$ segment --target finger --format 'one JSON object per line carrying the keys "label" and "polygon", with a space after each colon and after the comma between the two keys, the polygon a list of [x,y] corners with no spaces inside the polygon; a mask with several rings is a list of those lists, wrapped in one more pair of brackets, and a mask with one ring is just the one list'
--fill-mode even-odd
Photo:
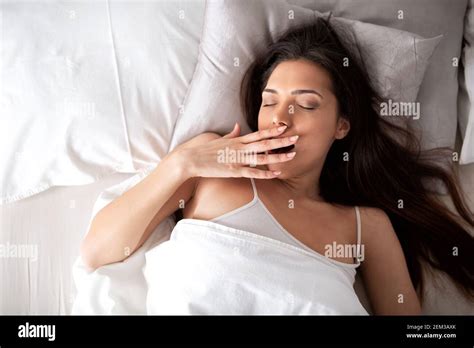
{"label": "finger", "polygon": [[276,127],[263,130],[251,133],[241,137],[240,140],[244,143],[250,143],[258,141],[264,139],[268,138],[275,137],[282,134],[288,126],[282,126],[280,127]]}
{"label": "finger", "polygon": [[299,136],[292,136],[290,137],[281,138],[275,139],[267,139],[244,145],[244,149],[248,151],[253,151],[258,153],[268,151],[270,150],[288,146],[293,145],[297,142]]}
{"label": "finger", "polygon": [[278,171],[269,171],[248,167],[241,167],[239,173],[241,178],[242,177],[250,178],[263,179],[272,179],[278,177],[278,175],[282,172]]}
{"label": "finger", "polygon": [[224,136],[222,137],[225,138],[234,138],[239,136],[240,134],[240,125],[236,122],[232,131]]}
{"label": "finger", "polygon": [[290,161],[295,157],[296,153],[297,152],[288,152],[290,153],[274,154],[256,154],[249,156],[248,156],[244,159],[243,163],[251,165],[251,166],[260,165],[279,163]]}

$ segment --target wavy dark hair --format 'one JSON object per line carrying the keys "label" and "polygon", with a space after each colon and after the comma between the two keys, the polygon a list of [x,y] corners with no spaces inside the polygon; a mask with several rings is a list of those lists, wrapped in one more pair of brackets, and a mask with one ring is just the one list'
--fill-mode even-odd
{"label": "wavy dark hair", "polygon": [[[249,126],[253,131],[258,130],[258,116],[262,100],[261,94],[274,68],[283,61],[306,59],[325,69],[331,76],[334,92],[338,102],[339,116],[347,119],[351,126],[349,133],[342,139],[335,140],[327,155],[320,177],[319,194],[329,203],[375,207],[380,208],[388,215],[403,249],[411,279],[422,302],[424,292],[424,263],[449,275],[460,290],[470,299],[474,299],[474,239],[467,230],[467,226],[474,227],[473,215],[468,209],[460,188],[458,175],[453,162],[445,160],[452,157],[454,149],[443,147],[422,151],[417,135],[410,128],[387,120],[379,115],[380,103],[385,100],[376,92],[368,75],[357,46],[350,38],[350,32],[330,24],[330,18],[318,18],[313,23],[288,29],[253,61],[243,77],[240,92],[241,106]],[[450,210],[429,187],[429,183],[436,183],[449,193],[458,214]],[[344,58],[349,58],[349,66],[343,65]],[[350,161],[343,161],[345,153],[349,154]],[[399,200],[403,200],[403,209],[399,209]],[[453,255],[454,246],[458,251],[458,256]]]}

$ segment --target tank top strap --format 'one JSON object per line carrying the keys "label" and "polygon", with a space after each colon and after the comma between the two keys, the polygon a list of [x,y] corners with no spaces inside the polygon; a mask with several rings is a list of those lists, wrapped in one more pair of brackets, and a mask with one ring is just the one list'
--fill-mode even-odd
{"label": "tank top strap", "polygon": [[254,178],[250,178],[252,184],[254,199],[257,199],[258,197],[258,195],[256,185],[254,181]]}
{"label": "tank top strap", "polygon": [[361,253],[361,221],[359,207],[357,206],[355,206],[356,217],[357,223],[357,236],[356,255],[356,259],[359,264],[362,258],[363,260]]}

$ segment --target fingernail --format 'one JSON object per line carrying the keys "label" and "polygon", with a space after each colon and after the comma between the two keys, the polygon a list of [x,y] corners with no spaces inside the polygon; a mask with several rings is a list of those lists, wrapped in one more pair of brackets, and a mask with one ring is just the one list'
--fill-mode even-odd
{"label": "fingernail", "polygon": [[287,156],[287,157],[291,158],[295,156],[296,152],[291,152],[286,154]]}
{"label": "fingernail", "polygon": [[290,137],[290,141],[295,141],[300,137],[297,135]]}
{"label": "fingernail", "polygon": [[281,171],[273,171],[272,173],[275,175],[277,175],[281,174]]}
{"label": "fingernail", "polygon": [[279,128],[278,126],[278,131],[282,131],[286,129],[288,127],[286,126],[280,126]]}

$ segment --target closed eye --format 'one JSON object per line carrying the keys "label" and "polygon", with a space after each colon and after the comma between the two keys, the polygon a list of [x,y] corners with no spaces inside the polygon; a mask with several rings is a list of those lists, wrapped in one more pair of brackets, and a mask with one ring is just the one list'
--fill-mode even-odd
{"label": "closed eye", "polygon": [[[317,108],[315,107],[305,107],[301,105],[298,105],[302,108],[306,110],[313,110]],[[277,104],[265,104],[261,107],[268,107],[276,105]]]}

